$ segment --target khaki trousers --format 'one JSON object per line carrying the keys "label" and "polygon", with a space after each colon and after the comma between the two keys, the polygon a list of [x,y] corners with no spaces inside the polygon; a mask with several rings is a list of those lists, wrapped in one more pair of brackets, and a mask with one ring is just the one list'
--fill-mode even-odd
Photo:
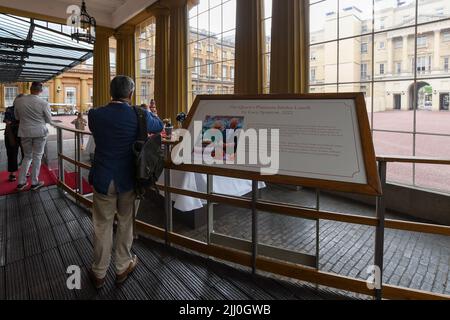
{"label": "khaki trousers", "polygon": [[32,176],[32,185],[37,185],[39,182],[39,175],[41,166],[41,162],[45,149],[45,145],[48,137],[39,137],[35,138],[23,137],[21,140],[24,156],[20,170],[19,175],[18,184],[25,184],[27,180],[26,175],[32,163],[33,163],[31,178]]}
{"label": "khaki trousers", "polygon": [[129,267],[132,257],[131,250],[133,239],[133,205],[136,198],[134,191],[123,193],[117,193],[113,180],[109,187],[107,195],[101,194],[94,190],[93,203],[94,246],[94,261],[92,267],[93,273],[99,278],[105,278],[111,259],[111,252],[113,244],[113,230],[114,218],[117,212],[118,223],[116,233],[115,253],[114,260],[117,275],[123,272]]}

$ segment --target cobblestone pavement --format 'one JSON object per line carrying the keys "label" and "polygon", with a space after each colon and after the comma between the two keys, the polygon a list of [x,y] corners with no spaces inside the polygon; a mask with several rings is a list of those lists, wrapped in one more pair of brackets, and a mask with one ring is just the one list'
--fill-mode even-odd
{"label": "cobblestone pavement", "polygon": [[[385,283],[440,293],[450,294],[450,237],[389,229],[385,229],[384,272],[383,278]],[[321,220],[320,224],[319,261],[321,270],[363,279],[368,277],[367,268],[374,262],[374,249],[375,227]],[[299,252],[315,255],[316,249],[316,222],[309,220],[272,214],[259,211],[259,241],[262,243]],[[249,210],[222,205],[214,205],[214,232],[249,240],[251,239],[251,214]],[[261,198],[311,206],[315,205],[315,192],[305,189],[297,191],[281,186],[270,185],[262,191]],[[321,209],[370,216],[374,216],[375,208],[333,196],[321,194]],[[174,219],[174,231],[197,240],[206,241],[206,226],[191,229]],[[150,208],[143,205],[137,218],[163,227],[162,215],[158,215],[156,207]],[[386,217],[407,220],[413,220],[404,216],[388,213]]]}

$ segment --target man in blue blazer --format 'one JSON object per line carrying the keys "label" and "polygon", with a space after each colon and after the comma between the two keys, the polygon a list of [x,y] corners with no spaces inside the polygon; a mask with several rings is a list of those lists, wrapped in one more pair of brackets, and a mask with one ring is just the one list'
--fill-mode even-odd
{"label": "man in blue blazer", "polygon": [[[96,145],[94,160],[89,176],[90,183],[94,186],[93,209],[94,239],[94,260],[91,271],[91,277],[96,287],[101,288],[105,282],[105,277],[110,264],[113,239],[113,224],[115,215],[117,212],[118,222],[115,252],[116,282],[120,283],[126,280],[129,274],[136,268],[137,258],[130,253],[133,240],[133,205],[136,198],[134,190],[135,185],[134,170],[134,156],[131,148],[138,136],[138,122],[137,115],[130,103],[135,87],[134,81],[130,78],[125,76],[117,76],[111,81],[110,90],[112,100],[107,106],[90,110],[88,117],[88,124]],[[163,128],[163,123],[157,116],[147,111],[147,129],[149,133],[159,133]]]}

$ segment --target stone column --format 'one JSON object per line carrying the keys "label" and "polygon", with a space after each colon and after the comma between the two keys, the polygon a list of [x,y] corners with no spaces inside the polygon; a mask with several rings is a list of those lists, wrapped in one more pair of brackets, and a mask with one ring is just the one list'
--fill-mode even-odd
{"label": "stone column", "polygon": [[186,112],[188,108],[187,105],[187,78],[187,56],[186,47],[187,43],[188,23],[187,4],[185,0],[168,0],[162,3],[169,7],[170,13],[169,52],[168,81],[168,88],[169,92],[168,97],[168,106],[166,116],[170,118],[174,123],[177,114],[182,111]]}
{"label": "stone column", "polygon": [[89,90],[87,81],[87,77],[83,77],[81,78],[80,95],[80,109],[79,111],[83,113],[88,107],[88,102],[90,101],[89,96]]}
{"label": "stone column", "polygon": [[116,30],[115,36],[117,40],[117,75],[125,75],[135,79],[135,25],[124,25]]}
{"label": "stone column", "polygon": [[54,103],[64,103],[64,92],[62,83],[62,79],[61,77],[57,77],[54,81]]}
{"label": "stone column", "polygon": [[30,93],[29,90],[31,86],[30,83],[26,82],[24,82],[19,84],[18,93],[21,94],[28,94]]}
{"label": "stone column", "polygon": [[411,64],[408,58],[408,36],[406,35],[407,36],[403,36],[402,56],[402,73],[407,73],[409,69],[410,64]]}
{"label": "stone column", "polygon": [[110,83],[110,68],[109,45],[109,38],[112,36],[113,32],[111,29],[102,28],[98,27],[96,31],[97,33],[96,38],[96,42],[94,46],[94,54],[93,77],[93,106],[98,107],[102,106],[108,103],[110,99],[109,87]]}
{"label": "stone column", "polygon": [[155,26],[156,30],[155,43],[155,61],[154,96],[160,117],[165,118],[169,117],[169,112],[167,111],[168,105],[168,73],[169,51],[169,17],[170,13],[169,8],[158,3],[158,4],[149,8],[148,12],[155,16]]}
{"label": "stone column", "polygon": [[0,84],[0,111],[5,111],[6,107],[4,104],[4,85],[2,84]]}
{"label": "stone column", "polygon": [[386,74],[392,74],[394,73],[393,60],[393,39],[388,37],[386,46],[387,54],[387,67]]}
{"label": "stone column", "polygon": [[433,50],[434,54],[433,59],[433,64],[432,69],[433,73],[437,73],[441,68],[440,57],[441,35],[441,31],[439,30],[435,30],[434,33],[434,45]]}

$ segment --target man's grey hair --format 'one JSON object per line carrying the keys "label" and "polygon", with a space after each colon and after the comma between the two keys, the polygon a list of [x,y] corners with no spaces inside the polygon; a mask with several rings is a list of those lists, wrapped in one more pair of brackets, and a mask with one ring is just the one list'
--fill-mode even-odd
{"label": "man's grey hair", "polygon": [[114,77],[110,85],[110,93],[113,100],[118,100],[125,99],[129,98],[132,93],[134,92],[135,88],[135,84],[132,78],[123,75],[119,75],[115,77]]}

